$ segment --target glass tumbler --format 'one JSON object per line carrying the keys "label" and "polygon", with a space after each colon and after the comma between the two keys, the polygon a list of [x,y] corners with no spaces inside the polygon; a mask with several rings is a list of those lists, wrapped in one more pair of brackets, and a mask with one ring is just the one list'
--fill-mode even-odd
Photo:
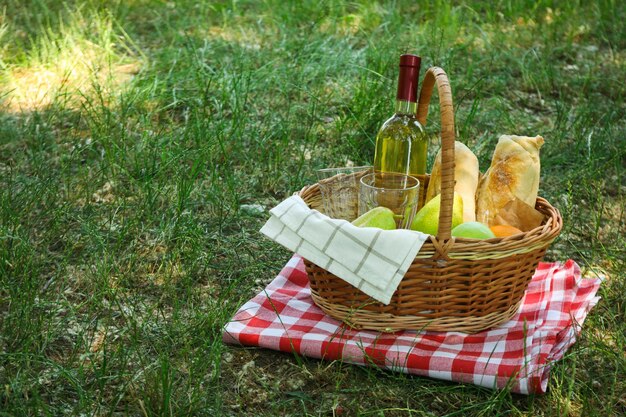
{"label": "glass tumbler", "polygon": [[394,218],[396,222],[396,227],[400,229],[409,229],[415,215],[418,203],[420,183],[418,179],[412,176],[398,173],[375,172],[363,176],[360,181],[359,208],[358,212],[359,216],[376,207],[386,207],[394,212]]}

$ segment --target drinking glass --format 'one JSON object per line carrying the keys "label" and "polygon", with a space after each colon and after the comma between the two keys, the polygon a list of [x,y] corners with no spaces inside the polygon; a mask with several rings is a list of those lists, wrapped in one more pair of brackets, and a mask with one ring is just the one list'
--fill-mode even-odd
{"label": "drinking glass", "polygon": [[325,214],[331,218],[340,219],[351,221],[358,217],[358,208],[360,180],[362,176],[372,172],[372,166],[360,166],[356,167],[348,167],[326,168],[317,170],[318,182],[321,194]]}
{"label": "drinking glass", "polygon": [[404,229],[409,229],[415,215],[418,203],[420,183],[418,179],[412,176],[398,173],[386,173],[376,172],[365,175],[361,179],[359,205],[359,209],[358,214],[361,215],[376,207],[386,207],[393,211],[397,228]]}

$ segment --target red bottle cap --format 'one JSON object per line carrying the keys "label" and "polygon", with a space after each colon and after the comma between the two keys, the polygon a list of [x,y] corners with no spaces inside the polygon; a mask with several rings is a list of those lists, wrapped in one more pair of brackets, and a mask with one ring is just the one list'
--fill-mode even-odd
{"label": "red bottle cap", "polygon": [[400,58],[400,69],[398,83],[397,100],[404,100],[412,102],[417,102],[417,95],[418,83],[421,60],[419,56],[408,54],[403,54]]}
{"label": "red bottle cap", "polygon": [[402,54],[400,58],[400,67],[404,66],[415,67],[420,68],[421,62],[421,57],[415,55],[407,54]]}

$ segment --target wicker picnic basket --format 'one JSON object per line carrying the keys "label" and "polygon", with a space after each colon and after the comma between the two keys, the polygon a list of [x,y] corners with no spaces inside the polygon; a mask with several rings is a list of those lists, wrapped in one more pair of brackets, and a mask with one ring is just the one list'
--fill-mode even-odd
{"label": "wicker picnic basket", "polygon": [[[305,259],[313,300],[323,311],[353,327],[380,331],[419,330],[477,332],[507,321],[517,312],[526,288],[549,245],[558,235],[562,227],[560,212],[539,196],[535,208],[545,216],[541,226],[527,232],[510,237],[478,240],[451,237],[451,227],[454,178],[454,147],[455,135],[451,89],[447,75],[441,68],[433,67],[426,72],[418,103],[418,120],[425,126],[433,86],[437,86],[440,101],[442,154],[441,177],[441,206],[438,235],[426,241],[412,263],[388,305],[376,301],[348,283]],[[311,208],[323,211],[319,183],[304,187],[298,194]],[[428,185],[429,175],[419,177],[422,184],[420,201],[423,205],[423,194]]]}

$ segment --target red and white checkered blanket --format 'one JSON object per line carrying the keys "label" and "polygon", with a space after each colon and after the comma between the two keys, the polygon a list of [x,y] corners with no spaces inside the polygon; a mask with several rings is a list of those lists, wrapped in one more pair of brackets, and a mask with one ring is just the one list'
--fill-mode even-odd
{"label": "red and white checkered blanket", "polygon": [[571,259],[564,264],[541,262],[526,292],[520,311],[508,322],[496,328],[472,335],[456,332],[423,332],[407,331],[388,333],[350,329],[338,321],[324,314],[312,301],[309,285],[302,258],[295,254],[276,278],[260,293],[241,307],[224,329],[223,338],[226,343],[254,346],[295,353],[309,357],[336,360],[363,365],[371,365],[412,374],[500,389],[508,388],[517,393],[542,393],[546,391],[551,364],[562,358],[567,349],[573,344],[587,314],[600,298],[595,295],[602,280],[595,278],[583,279],[578,265]]}

